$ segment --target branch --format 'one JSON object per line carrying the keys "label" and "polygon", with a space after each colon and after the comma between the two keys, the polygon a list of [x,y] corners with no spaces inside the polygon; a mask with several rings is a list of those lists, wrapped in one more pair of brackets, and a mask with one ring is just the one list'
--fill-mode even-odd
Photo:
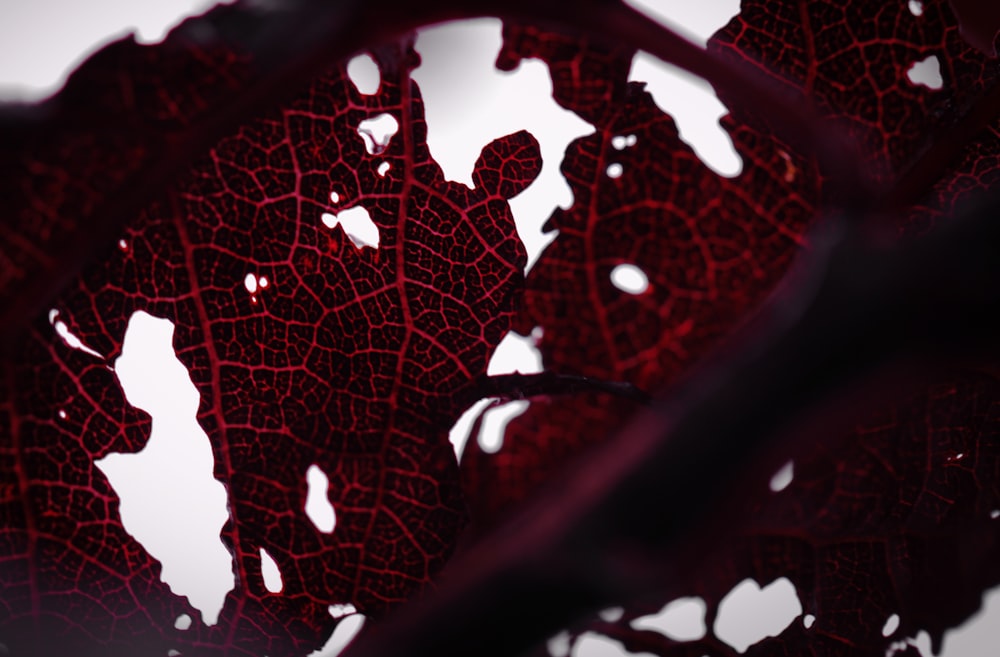
{"label": "branch", "polygon": [[524,374],[518,373],[480,377],[473,388],[476,399],[495,397],[507,400],[517,400],[544,395],[560,395],[593,392],[607,393],[644,404],[649,404],[651,396],[627,381],[605,381],[579,375],[565,374],[547,371],[535,374]]}
{"label": "branch", "polygon": [[750,326],[694,375],[686,386],[658,399],[610,443],[594,450],[524,507],[516,517],[446,567],[440,588],[405,608],[347,650],[344,657],[499,657],[517,654],[603,607],[655,592],[697,566],[707,545],[739,527],[719,520],[730,502],[746,492],[746,473],[766,472],[759,465],[783,462],[794,445],[790,435],[805,426],[828,441],[834,438],[845,393],[879,377],[895,374],[894,382],[914,381],[914,375],[945,362],[982,353],[1000,326],[1000,199],[994,197],[933,234],[908,244],[886,247],[864,237],[851,221],[832,220],[815,240],[816,249]]}

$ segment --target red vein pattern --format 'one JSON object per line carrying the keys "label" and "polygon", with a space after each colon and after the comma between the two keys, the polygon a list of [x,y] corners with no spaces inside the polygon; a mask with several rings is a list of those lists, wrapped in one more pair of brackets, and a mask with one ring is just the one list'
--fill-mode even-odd
{"label": "red vein pattern", "polygon": [[[596,123],[597,133],[571,144],[562,168],[574,191],[575,205],[553,215],[548,226],[561,232],[528,276],[526,301],[515,325],[522,334],[542,327],[541,349],[546,369],[630,382],[647,389],[684,385],[684,373],[752,312],[808,244],[805,231],[824,202],[824,180],[810,157],[771,137],[774,126],[745,106],[733,106],[723,121],[744,164],[737,178],[723,180],[700,164],[639,83],[624,84],[630,53],[592,45],[577,36],[526,28],[508,29],[502,67],[522,57],[539,57],[549,63],[559,103]],[[620,622],[590,624],[633,651],[667,655],[736,655],[736,651],[711,633],[718,602],[738,581],[751,576],[763,584],[783,575],[794,582],[805,612],[817,617],[810,630],[799,624],[749,649],[753,655],[883,655],[891,642],[926,629],[935,641],[977,609],[982,591],[1000,580],[996,562],[1000,531],[989,513],[1000,500],[997,480],[1000,407],[996,374],[960,371],[945,377],[932,388],[862,424],[842,446],[817,448],[796,461],[794,482],[780,494],[747,493],[748,532],[658,599],[629,608]],[[769,74],[780,86],[817,100],[823,114],[859,142],[871,175],[890,188],[930,152],[939,176],[908,201],[918,203],[893,220],[902,235],[921,233],[1000,181],[995,117],[942,157],[931,148],[991,97],[999,66],[965,44],[945,2],[925,2],[919,17],[904,2],[884,3],[761,0],[742,3],[741,13],[709,41],[709,50],[722,58],[743,58]],[[622,400],[592,394],[586,398],[540,398],[509,425],[500,452],[486,455],[471,440],[461,464],[475,524],[484,529],[584,447],[606,439],[634,409]],[[701,595],[710,607],[706,639],[682,645],[654,632],[631,629],[630,621],[681,595]],[[649,289],[637,295],[617,290],[610,281],[611,268],[621,263],[635,264],[649,276]],[[933,54],[940,60],[944,87],[937,91],[912,83],[906,75],[911,64]],[[614,136],[636,134],[637,145],[620,150],[611,145]],[[893,612],[902,618],[898,631],[883,638],[883,624]],[[623,165],[620,178],[605,175],[610,163]],[[587,70],[586,84],[573,76]]]}
{"label": "red vein pattern", "polygon": [[[169,648],[217,655],[301,655],[320,646],[335,624],[326,606],[348,602],[374,618],[428,584],[451,552],[466,519],[455,458],[446,435],[510,322],[526,259],[505,200],[530,184],[542,165],[536,140],[523,131],[486,146],[475,167],[475,189],[446,181],[427,151],[421,99],[408,74],[417,61],[412,50],[381,50],[383,77],[378,95],[360,96],[340,67],[312,83],[294,101],[243,126],[217,145],[127,228],[123,244],[62,294],[55,305],[73,332],[108,359],[98,359],[62,345],[43,317],[34,324],[3,384],[0,466],[16,483],[6,487],[0,508],[0,639],[16,654],[44,654],[76,645],[76,655],[114,645],[138,655]],[[125,402],[110,367],[120,352],[127,319],[138,309],[175,322],[174,347],[202,397],[198,420],[212,441],[217,477],[228,489],[231,516],[221,535],[234,556],[238,587],[228,597],[218,625],[211,627],[159,581],[159,565],[122,529],[116,496],[92,462],[112,451],[135,452],[144,445],[149,421]],[[330,535],[319,533],[304,514],[307,467],[317,463],[327,474],[338,526]],[[365,207],[380,232],[379,248],[356,248],[340,228],[326,228],[321,217],[354,206]],[[400,127],[384,152],[369,155],[356,129],[360,121],[386,112]],[[271,554],[282,572],[282,593],[269,594],[261,578],[259,548]],[[268,278],[268,286],[250,294],[242,283],[248,273]],[[189,630],[172,628],[180,612],[197,619]]]}

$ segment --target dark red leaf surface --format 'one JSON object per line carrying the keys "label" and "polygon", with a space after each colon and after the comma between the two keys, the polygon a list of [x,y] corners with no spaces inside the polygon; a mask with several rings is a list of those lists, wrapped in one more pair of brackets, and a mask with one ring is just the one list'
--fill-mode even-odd
{"label": "dark red leaf surface", "polygon": [[[294,655],[317,648],[334,627],[327,605],[353,602],[361,613],[375,617],[427,584],[448,556],[464,523],[465,507],[447,431],[464,409],[471,388],[509,324],[526,259],[505,200],[532,182],[541,165],[536,139],[522,131],[488,144],[475,166],[475,189],[446,181],[427,151],[420,94],[408,75],[417,60],[411,50],[386,48],[382,53],[382,82],[378,95],[361,97],[340,67],[317,79],[290,103],[245,125],[219,143],[129,225],[122,241],[53,303],[74,334],[106,358],[96,358],[63,345],[43,316],[19,345],[4,379],[2,448],[6,486],[3,500],[0,638],[14,654],[78,654],[108,643],[132,655],[175,648],[186,654]],[[204,626],[198,614],[159,581],[160,567],[122,527],[116,495],[93,461],[113,451],[136,452],[149,436],[149,421],[125,401],[112,371],[129,317],[138,309],[176,322],[174,347],[202,397],[198,420],[212,439],[217,478],[228,488],[230,518],[221,536],[234,554],[237,583],[216,626]],[[330,476],[329,494],[339,522],[331,535],[320,534],[302,512],[306,495],[305,472],[314,463]],[[355,247],[341,228],[326,228],[321,216],[355,206],[367,208],[381,235],[378,249]],[[359,122],[385,112],[400,126],[384,152],[368,154],[357,129]],[[260,547],[273,556],[283,575],[284,591],[270,594],[261,580]],[[243,285],[248,272],[268,279],[269,285],[252,295]],[[185,631],[173,629],[175,617],[186,612],[197,620]],[[99,82],[104,69],[93,63],[89,74]],[[29,190],[29,197],[47,201],[44,190]]]}
{"label": "dark red leaf surface", "polygon": [[[684,385],[684,372],[753,312],[806,244],[805,230],[824,201],[824,180],[809,156],[770,136],[776,127],[744,105],[734,103],[724,123],[744,164],[738,177],[724,180],[708,170],[678,138],[675,127],[637,83],[624,84],[630,52],[610,52],[571,35],[525,28],[508,31],[502,62],[535,56],[550,63],[558,102],[595,123],[598,132],[571,145],[562,168],[574,191],[575,204],[549,221],[561,233],[528,276],[526,302],[515,326],[526,335],[535,325],[544,329],[540,345],[546,368],[604,379],[627,380],[645,389]],[[890,642],[926,629],[935,640],[978,608],[981,591],[1000,580],[994,565],[1000,532],[989,513],[997,501],[998,387],[992,375],[955,372],[923,396],[885,410],[840,447],[804,448],[791,488],[771,497],[762,491],[750,496],[748,535],[724,549],[687,583],[628,613],[618,625],[597,624],[632,650],[681,655],[736,654],[714,637],[686,646],[631,629],[627,622],[681,595],[701,595],[710,607],[709,628],[719,600],[744,577],[764,583],[786,576],[795,584],[804,609],[818,618],[810,631],[795,624],[779,638],[759,644],[752,654],[884,654]],[[923,3],[923,14],[915,16],[905,3],[744,2],[739,15],[709,42],[710,52],[753,63],[783,85],[817,100],[823,113],[860,143],[869,160],[861,164],[889,190],[917,204],[891,220],[903,235],[922,232],[998,181],[995,107],[990,105],[999,66],[963,41],[947,3]],[[589,398],[541,398],[509,425],[500,452],[486,455],[471,441],[463,458],[463,474],[477,523],[485,527],[587,445],[603,441],[635,410],[626,401],[594,395]],[[636,265],[648,275],[649,288],[639,295],[613,287],[610,270],[622,262]],[[944,87],[935,91],[906,78],[910,65],[929,56],[939,58]],[[960,141],[935,152],[936,141],[986,115],[970,144]],[[906,189],[907,179],[930,170],[942,179],[932,188]],[[887,639],[880,630],[893,612],[903,619],[899,630]],[[620,151],[611,145],[617,135],[637,135],[637,145]],[[574,79],[573,70],[601,76],[602,81]],[[605,175],[610,163],[623,165],[619,179]]]}
{"label": "dark red leaf surface", "polygon": [[[483,529],[564,462],[616,431],[635,410],[635,402],[595,394],[537,399],[509,428],[501,452],[486,455],[470,440],[460,477],[446,432],[473,398],[490,356],[507,329],[545,329],[540,345],[549,372],[633,383],[644,391],[683,385],[685,373],[751,315],[808,246],[806,231],[835,188],[810,154],[778,139],[782,127],[718,90],[733,112],[723,121],[744,164],[738,178],[721,178],[700,162],[641,84],[627,82],[632,45],[508,22],[499,68],[536,56],[550,64],[556,101],[595,125],[596,132],[571,144],[562,167],[575,201],[548,221],[560,233],[522,285],[524,256],[506,200],[530,185],[541,165],[537,141],[523,131],[488,144],[475,167],[473,189],[446,181],[427,150],[419,90],[408,77],[416,58],[407,43],[376,47],[383,81],[376,95],[359,95],[339,65],[254,119],[230,127],[214,113],[220,101],[243,89],[255,63],[240,48],[187,32],[153,49],[118,43],[91,59],[56,100],[57,131],[13,131],[0,163],[0,188],[14,210],[0,219],[0,300],[6,317],[33,317],[28,332],[8,327],[0,408],[0,641],[15,655],[155,654],[302,655],[319,646],[335,626],[326,605],[349,602],[373,618],[427,586],[454,549],[470,508]],[[889,642],[925,628],[935,637],[970,616],[984,588],[999,581],[1000,525],[990,515],[1000,504],[1000,410],[995,369],[943,374],[934,386],[869,418],[843,443],[813,447],[804,435],[793,484],[778,495],[747,491],[748,530],[659,599],[633,606],[620,623],[595,626],[634,650],[675,655],[734,654],[716,638],[682,645],[627,625],[678,594],[701,595],[711,608],[742,578],[790,577],[814,622],[752,647],[750,654],[883,655]],[[823,115],[859,143],[860,168],[884,185],[889,231],[911,236],[947,219],[961,203],[1000,183],[997,63],[967,44],[947,2],[924,2],[919,16],[904,3],[745,0],[741,13],[709,43],[721,61],[751,62],[786,90],[814,99]],[[233,554],[237,583],[214,627],[160,581],[160,566],[122,526],[117,496],[94,461],[112,452],[137,453],[149,439],[150,419],[127,403],[113,373],[129,317],[139,309],[175,322],[174,348],[202,397],[197,419],[212,441],[217,477],[228,488],[230,516],[221,536]],[[303,514],[306,469],[316,463],[327,473],[338,525],[330,536],[317,531]],[[356,206],[367,209],[381,234],[379,248],[359,248],[320,217]],[[401,126],[384,152],[367,153],[357,124],[386,112]],[[615,288],[609,274],[619,264],[637,265],[649,277],[649,290],[631,295]],[[908,67],[930,55],[939,59],[944,88],[935,91],[907,80]],[[99,358],[64,345],[37,306],[49,304]],[[283,574],[284,591],[270,594],[261,580],[260,547],[275,558]],[[266,276],[270,284],[252,295],[243,285],[245,275]],[[182,175],[160,181],[166,174],[192,154],[201,156]],[[881,628],[892,612],[902,618],[898,632],[883,638]],[[124,235],[98,215],[130,216]],[[101,255],[78,277],[75,272],[97,244]],[[206,153],[196,146],[217,132],[225,136]],[[188,631],[173,628],[182,612],[196,620]],[[635,136],[635,145],[613,146],[620,136]]]}

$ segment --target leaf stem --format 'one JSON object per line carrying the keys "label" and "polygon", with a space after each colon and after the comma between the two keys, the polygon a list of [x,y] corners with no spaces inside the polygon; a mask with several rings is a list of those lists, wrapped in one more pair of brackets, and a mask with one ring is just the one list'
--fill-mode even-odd
{"label": "leaf stem", "polygon": [[607,393],[647,405],[651,402],[651,396],[629,382],[619,381],[606,381],[580,375],[546,372],[527,374],[516,373],[481,377],[475,384],[475,393],[477,398],[498,397],[507,400],[519,400],[542,395],[561,395],[591,392]]}

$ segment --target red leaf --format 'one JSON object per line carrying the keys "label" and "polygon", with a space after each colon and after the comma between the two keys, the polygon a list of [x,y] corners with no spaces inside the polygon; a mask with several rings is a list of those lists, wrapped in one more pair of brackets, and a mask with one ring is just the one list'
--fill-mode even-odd
{"label": "red leaf", "polygon": [[[427,151],[419,91],[408,77],[416,59],[406,42],[378,46],[383,85],[372,97],[358,94],[339,65],[291,92],[285,87],[250,6],[219,10],[152,49],[117,43],[89,61],[56,99],[35,109],[4,109],[0,186],[13,209],[0,220],[0,278],[5,362],[0,409],[0,639],[13,654],[154,654],[177,648],[186,654],[293,655],[317,647],[335,626],[326,605],[349,602],[375,617],[431,583],[459,539],[469,502],[482,528],[584,446],[602,441],[633,411],[632,402],[595,395],[536,400],[492,457],[470,446],[463,464],[464,494],[446,431],[481,388],[487,360],[506,330],[544,328],[541,346],[548,371],[651,388],[684,385],[686,372],[752,314],[808,245],[805,232],[819,208],[840,203],[837,177],[800,135],[789,139],[746,90],[719,89],[734,111],[724,122],[745,165],[738,178],[721,178],[701,164],[642,87],[626,80],[633,49],[628,20],[607,23],[615,38],[557,31],[556,4],[514,3],[511,12],[547,27],[508,24],[500,68],[537,56],[550,64],[556,101],[595,124],[596,132],[571,144],[562,167],[576,200],[548,221],[560,234],[521,287],[525,257],[505,201],[528,186],[540,169],[538,144],[522,131],[486,146],[473,172],[474,189],[446,182]],[[816,622],[812,631],[795,626],[751,653],[882,654],[894,638],[881,636],[886,614],[899,613],[901,634],[927,628],[935,638],[973,612],[984,587],[1000,580],[993,558],[1000,536],[988,513],[998,504],[996,365],[987,362],[976,372],[961,370],[861,426],[843,446],[804,449],[792,485],[780,496],[746,494],[750,530],[658,600],[635,605],[618,625],[599,628],[630,646],[667,654],[730,654],[715,638],[679,647],[631,629],[627,621],[675,595],[694,592],[713,605],[741,578],[789,576]],[[947,4],[830,3],[750,0],[708,46],[717,71],[734,62],[758,68],[795,102],[812,99],[830,125],[857,141],[891,227],[906,237],[950,218],[960,204],[998,183],[997,64],[967,45]],[[147,444],[151,422],[122,396],[113,370],[130,316],[141,310],[175,322],[174,348],[201,396],[198,420],[212,441],[216,478],[228,488],[230,518],[221,535],[233,554],[237,581],[217,625],[175,629],[175,618],[194,610],[160,581],[160,565],[122,525],[116,492],[94,461],[114,452],[136,453]],[[416,21],[408,8],[390,4],[386,24],[366,9],[343,20],[338,3],[322,9],[299,43],[281,42],[304,72],[331,50],[340,54]],[[306,471],[315,463],[328,475],[338,524],[331,535],[316,530],[303,515]],[[322,217],[362,207],[380,234],[377,248],[362,246]],[[358,124],[385,113],[400,127],[388,144],[363,144]],[[60,321],[98,355],[72,349],[58,340],[43,313],[52,299]],[[623,292],[611,280],[619,265],[634,265],[649,279],[647,291]],[[911,66],[933,56],[939,64],[942,89],[913,81]],[[262,549],[281,569],[284,590],[273,594],[262,579]],[[980,46],[993,46],[994,22],[972,31],[967,13],[964,32]],[[623,5],[595,2],[585,6],[609,18],[629,17]],[[428,2],[426,20],[456,15],[458,10]]]}
{"label": "red leaf", "polygon": [[[738,177],[726,180],[707,170],[678,138],[672,120],[660,112],[639,84],[622,85],[630,53],[594,48],[575,34],[509,29],[504,58],[540,56],[550,64],[559,101],[596,123],[597,133],[571,145],[563,169],[574,190],[575,204],[549,221],[561,233],[528,276],[526,302],[516,325],[521,333],[542,327],[541,351],[547,369],[631,382],[644,389],[685,385],[684,373],[748,316],[773,289],[801,247],[808,250],[804,230],[825,200],[824,182],[809,154],[770,137],[776,127],[745,104],[731,102],[732,114],[723,121],[745,166]],[[711,609],[740,580],[754,576],[763,584],[782,576],[792,578],[806,611],[818,617],[812,632],[793,629],[753,650],[758,654],[883,654],[891,641],[924,629],[936,640],[978,608],[981,591],[1000,580],[990,560],[1000,536],[989,515],[998,493],[992,473],[998,424],[996,379],[960,372],[924,397],[886,411],[886,423],[862,427],[843,449],[831,452],[819,447],[797,466],[792,488],[771,499],[754,493],[749,535],[708,562],[706,569],[625,616],[612,635],[634,650],[666,654],[727,654],[715,638],[686,647],[646,644],[628,622],[681,595],[702,595]],[[708,49],[726,60],[749,61],[787,88],[817,100],[824,115],[860,142],[873,174],[887,190],[882,202],[919,202],[895,219],[903,234],[921,232],[999,181],[995,126],[997,65],[965,44],[945,3],[924,3],[923,15],[915,16],[905,4],[744,2],[741,13],[711,40]],[[578,452],[614,433],[633,409],[626,401],[593,395],[587,398],[539,399],[509,425],[500,452],[487,455],[471,442],[461,464],[476,523],[485,528]],[[636,264],[649,278],[649,290],[637,295],[615,289],[609,273],[618,263]],[[944,86],[935,91],[908,79],[910,65],[930,55],[939,59]],[[903,620],[896,638],[882,636],[883,623],[894,612]],[[619,152],[611,144],[616,135],[637,135],[637,145]],[[776,528],[768,520],[779,507],[795,515]],[[563,71],[589,71],[586,86]],[[618,179],[605,174],[611,163],[623,165]],[[937,145],[949,134],[957,138],[944,149]],[[961,467],[946,459],[964,453]],[[814,468],[828,473],[816,480]]]}
{"label": "red leaf", "polygon": [[[3,387],[2,469],[13,482],[2,505],[4,547],[0,637],[14,654],[96,650],[110,644],[135,654],[172,648],[228,655],[302,654],[319,646],[335,625],[326,606],[353,602],[361,613],[375,617],[428,583],[452,550],[466,515],[448,432],[509,324],[525,260],[506,201],[532,181],[541,165],[537,141],[522,131],[486,146],[475,170],[476,189],[445,181],[427,151],[419,92],[408,76],[416,60],[411,50],[386,47],[379,51],[383,80],[377,96],[360,96],[340,66],[317,79],[288,103],[246,124],[218,144],[128,226],[122,247],[114,249],[55,300],[61,322],[106,358],[96,358],[63,345],[40,317],[15,350]],[[130,315],[139,310],[175,321],[174,347],[201,395],[198,421],[212,439],[216,476],[228,489],[230,518],[221,536],[234,554],[237,587],[228,597],[218,625],[173,629],[178,614],[198,615],[159,581],[160,566],[122,527],[116,494],[93,462],[110,452],[137,452],[149,436],[149,422],[124,400],[112,370]],[[332,534],[318,533],[303,513],[306,470],[315,463],[327,474],[338,523]],[[355,247],[341,228],[325,227],[322,214],[365,207],[380,232],[379,248]],[[382,152],[366,153],[358,123],[383,113],[394,116],[400,129]],[[73,82],[94,88],[134,47],[116,45]],[[60,218],[51,187],[27,188],[25,212]],[[270,594],[261,579],[261,547],[280,565],[284,587],[280,595]],[[52,176],[66,180],[84,174],[57,152]],[[269,282],[252,293],[243,285],[246,274]],[[197,78],[190,83],[211,88],[210,80]],[[22,269],[51,266],[41,260]]]}

